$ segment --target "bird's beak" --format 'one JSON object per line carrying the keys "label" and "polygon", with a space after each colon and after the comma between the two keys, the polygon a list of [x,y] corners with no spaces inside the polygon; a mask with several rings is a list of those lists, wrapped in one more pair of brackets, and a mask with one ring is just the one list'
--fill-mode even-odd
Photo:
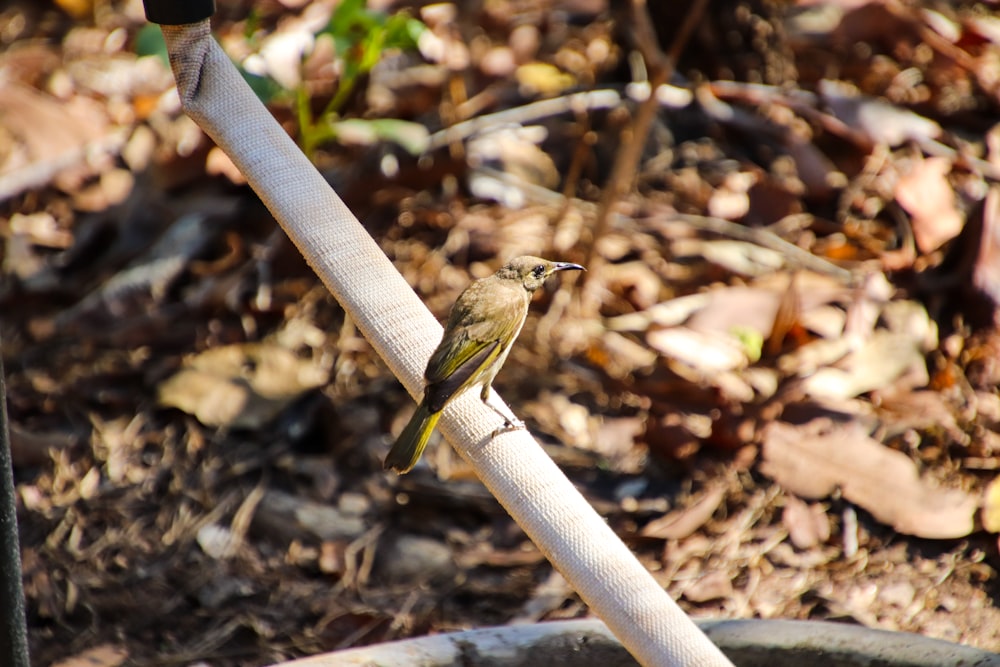
{"label": "bird's beak", "polygon": [[552,272],[567,270],[577,270],[586,271],[585,267],[581,265],[573,263],[565,262],[557,262],[552,270]]}

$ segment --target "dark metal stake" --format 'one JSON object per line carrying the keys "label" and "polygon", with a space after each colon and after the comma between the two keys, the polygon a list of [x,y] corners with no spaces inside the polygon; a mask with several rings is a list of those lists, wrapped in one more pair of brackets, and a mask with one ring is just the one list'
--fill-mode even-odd
{"label": "dark metal stake", "polygon": [[28,649],[25,607],[18,533],[11,447],[6,407],[6,390],[2,358],[0,358],[0,664],[12,667],[30,667]]}

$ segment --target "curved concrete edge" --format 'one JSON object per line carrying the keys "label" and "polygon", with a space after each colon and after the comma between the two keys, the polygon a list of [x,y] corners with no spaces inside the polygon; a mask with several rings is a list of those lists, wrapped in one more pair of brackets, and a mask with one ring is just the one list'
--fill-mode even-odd
{"label": "curved concrete edge", "polygon": [[546,647],[557,641],[561,651],[583,651],[590,645],[602,644],[619,649],[626,658],[635,663],[603,622],[594,619],[493,627],[408,639],[324,654],[282,663],[273,667],[338,667],[383,665],[432,667],[470,666],[507,661],[516,661],[529,654],[539,659],[536,664],[545,665],[548,660],[541,656]]}
{"label": "curved concrete edge", "polygon": [[[721,650],[740,667],[800,665],[806,660],[822,659],[820,664],[862,667],[1000,667],[1000,655],[972,647],[909,633],[895,632],[833,622],[777,620],[702,620],[696,623]],[[342,667],[379,665],[437,667],[519,664],[553,665],[566,664],[569,657],[576,666],[616,667],[636,664],[603,623],[595,618],[487,628],[409,639],[324,654],[282,663],[274,667]]]}
{"label": "curved concrete edge", "polygon": [[836,622],[750,619],[746,620],[702,620],[697,623],[713,642],[741,667],[771,664],[774,656],[784,654],[806,658],[820,657],[840,660],[844,665],[899,667],[1000,667],[1000,654],[969,646],[909,633],[876,629]]}

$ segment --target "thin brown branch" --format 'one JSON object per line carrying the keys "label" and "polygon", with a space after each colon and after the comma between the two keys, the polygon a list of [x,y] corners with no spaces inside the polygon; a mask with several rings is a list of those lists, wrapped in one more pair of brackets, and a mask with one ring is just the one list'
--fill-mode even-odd
{"label": "thin brown branch", "polygon": [[650,94],[639,106],[633,123],[622,130],[620,138],[621,146],[617,154],[608,183],[605,188],[598,206],[598,213],[585,264],[593,270],[588,276],[593,276],[600,260],[596,253],[597,242],[608,230],[615,206],[634,181],[642,151],[659,107],[655,91],[669,80],[673,73],[675,63],[707,6],[707,0],[695,0],[670,50],[669,56],[662,52],[653,29],[653,23],[644,0],[632,0],[632,22],[637,48],[646,65],[650,87]]}

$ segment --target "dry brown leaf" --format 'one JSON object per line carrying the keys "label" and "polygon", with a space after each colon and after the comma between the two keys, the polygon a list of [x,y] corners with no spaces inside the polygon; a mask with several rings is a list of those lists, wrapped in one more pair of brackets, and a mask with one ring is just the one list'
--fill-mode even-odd
{"label": "dry brown leaf", "polygon": [[809,504],[794,496],[790,495],[786,498],[785,506],[782,515],[782,521],[789,533],[789,538],[795,547],[803,550],[811,548],[829,539],[831,533],[829,519],[825,511],[817,504]]}
{"label": "dry brown leaf", "polygon": [[535,623],[550,613],[561,608],[567,600],[573,598],[573,589],[558,571],[553,570],[545,581],[539,584],[534,590],[530,599],[525,602],[516,616],[511,620],[511,624],[520,623]]}
{"label": "dry brown leaf", "polygon": [[764,431],[762,472],[796,495],[816,499],[826,497],[839,488],[846,499],[870,512],[875,518],[902,533],[930,539],[950,539],[968,535],[974,528],[973,518],[978,505],[978,499],[961,490],[941,488],[919,477],[915,464],[906,455],[886,447],[871,438],[858,423],[836,424],[828,419],[817,419],[802,426],[779,422],[770,423]]}
{"label": "dry brown leaf", "polygon": [[35,279],[38,275],[42,275],[48,265],[42,251],[34,244],[28,236],[21,234],[13,234],[6,239],[3,255],[0,259],[0,270],[5,274],[16,276],[25,281]]}
{"label": "dry brown leaf", "polygon": [[521,209],[530,201],[520,187],[512,187],[512,182],[504,179],[493,172],[496,168],[513,178],[514,183],[520,182],[552,189],[559,183],[559,172],[551,156],[539,147],[547,136],[547,130],[539,126],[516,127],[504,126],[499,128],[486,131],[472,138],[468,144],[468,162],[473,168],[469,182],[469,189],[478,196],[500,202],[509,208]]}
{"label": "dry brown leaf", "polygon": [[209,152],[206,158],[206,172],[211,175],[221,175],[225,177],[232,183],[238,185],[246,185],[246,178],[239,169],[232,161],[230,157],[223,151],[219,147],[215,146]]}
{"label": "dry brown leaf", "polygon": [[629,338],[612,331],[607,331],[598,339],[593,342],[586,353],[588,361],[599,367],[612,378],[623,379],[640,370],[652,368],[658,357],[656,353]]}
{"label": "dry brown leaf", "polygon": [[[830,196],[836,189],[846,183],[846,177],[825,154],[811,141],[795,137],[790,137],[785,146],[795,165],[796,174],[803,184],[807,195],[814,197],[823,197]],[[751,189],[751,203],[756,203],[755,193]]]}
{"label": "dry brown leaf", "polygon": [[603,417],[594,441],[600,447],[600,451],[609,456],[624,457],[635,451],[635,440],[644,431],[645,421],[642,417]]}
{"label": "dry brown leaf", "polygon": [[968,438],[956,418],[957,408],[942,392],[930,390],[893,392],[880,396],[879,406],[879,416],[889,434],[899,434],[910,430],[943,432],[956,444],[968,443]]}
{"label": "dry brown leaf", "polygon": [[982,230],[979,245],[979,252],[973,268],[972,280],[975,287],[984,293],[996,304],[1000,304],[1000,188],[993,186],[988,193],[983,210]]}
{"label": "dry brown leaf", "polygon": [[[736,329],[754,329],[765,338],[770,335],[779,306],[789,290],[788,274],[774,274],[773,269],[769,276],[761,278],[752,286],[738,286],[718,288],[657,303],[641,311],[611,318],[604,324],[611,331],[645,331],[655,324],[666,327],[683,324],[699,332],[730,334]],[[800,307],[799,315],[804,318],[833,302],[845,300],[849,292],[844,287],[825,277],[805,271],[796,273],[795,295]],[[711,255],[714,249],[724,247],[735,248],[736,244],[728,242],[710,244],[698,242],[696,254]],[[837,335],[843,327],[841,322]]]}
{"label": "dry brown leaf", "polygon": [[823,80],[819,84],[820,93],[831,111],[848,127],[863,134],[873,143],[896,147],[910,140],[921,142],[937,138],[943,131],[937,122],[890,103],[884,100],[859,94],[854,87],[841,81]]}
{"label": "dry brown leaf", "polygon": [[604,450],[603,443],[594,440],[598,419],[594,418],[585,406],[572,402],[565,394],[542,390],[538,400],[529,402],[524,405],[524,411],[547,432],[553,434],[563,443],[570,446],[611,454]]}
{"label": "dry brown leaf", "polygon": [[124,663],[129,654],[126,647],[108,644],[103,644],[83,651],[54,664],[50,667],[116,667]]}
{"label": "dry brown leaf", "polygon": [[782,292],[752,287],[729,287],[731,288],[713,290],[708,303],[701,309],[691,315],[685,326],[702,333],[728,334],[739,328],[749,328],[758,332],[765,338],[770,335],[782,297]]}
{"label": "dry brown leaf", "polygon": [[922,253],[932,252],[957,236],[964,225],[964,218],[957,208],[955,193],[947,177],[952,167],[951,160],[941,157],[932,157],[917,162],[909,172],[901,176],[896,185],[894,194],[897,201],[911,216],[911,224],[916,244]]}
{"label": "dry brown leaf", "polygon": [[80,96],[65,102],[13,81],[0,82],[0,142],[3,146],[0,156],[0,199],[5,199],[29,188],[44,186],[56,179],[59,186],[71,192],[86,178],[112,164],[106,155],[117,151],[124,142],[125,134],[111,127],[104,110],[99,104]]}
{"label": "dry brown leaf", "polygon": [[289,542],[296,540],[307,542],[315,540],[328,541],[353,540],[363,534],[367,526],[362,518],[366,506],[352,507],[344,503],[339,507],[334,507],[292,494],[270,489],[263,496],[252,517],[252,530],[257,534],[265,535],[276,540]]}
{"label": "dry brown leaf", "polygon": [[669,459],[684,460],[693,457],[701,448],[705,437],[710,434],[707,429],[701,429],[693,428],[691,422],[696,420],[689,418],[684,418],[676,414],[668,414],[661,418],[652,418],[647,420],[645,432],[641,435],[641,441],[646,443],[651,454]]}
{"label": "dry brown leaf", "polygon": [[600,273],[600,279],[607,290],[614,294],[620,295],[638,309],[646,309],[654,305],[661,298],[660,293],[663,287],[663,279],[644,262],[640,261],[604,265]]}
{"label": "dry brown leaf", "polygon": [[304,392],[325,384],[329,372],[311,360],[298,358],[295,353],[278,345],[266,342],[257,344],[231,345],[210,349],[190,359],[184,368],[161,384],[158,390],[158,400],[163,405],[177,408],[194,415],[205,425],[256,429],[273,419],[281,410]]}
{"label": "dry brown leaf", "polygon": [[661,517],[650,522],[640,532],[641,536],[662,539],[682,539],[694,533],[710,519],[725,497],[726,490],[721,484],[709,489],[702,498],[689,507],[669,512]]}
{"label": "dry brown leaf", "polygon": [[102,211],[111,206],[123,203],[131,192],[135,183],[135,177],[129,170],[117,168],[110,168],[102,172],[96,182],[81,186],[73,192],[73,203],[78,210],[94,212]]}
{"label": "dry brown leaf", "polygon": [[707,207],[709,215],[729,220],[738,220],[746,215],[750,207],[749,190],[760,178],[759,174],[752,172],[735,172],[727,175],[721,185],[714,190],[707,203]]}
{"label": "dry brown leaf", "polygon": [[279,25],[279,29],[262,40],[258,53],[259,61],[248,57],[248,63],[263,68],[264,72],[288,90],[293,90],[302,85],[303,69],[302,64],[304,59],[308,59],[311,53],[322,47],[317,44],[316,32],[324,23],[324,12],[313,12],[297,15],[291,15]]}
{"label": "dry brown leaf", "polygon": [[51,213],[47,211],[26,215],[15,213],[8,221],[10,231],[14,234],[23,236],[32,244],[52,248],[66,249],[72,245],[74,238],[72,233],[62,228]]}
{"label": "dry brown leaf", "polygon": [[881,330],[874,334],[858,348],[839,361],[837,367],[821,368],[806,379],[803,386],[808,395],[818,398],[833,399],[851,398],[870,391],[892,387],[898,389],[925,387],[929,381],[925,359],[918,342],[909,335]]}
{"label": "dry brown leaf", "polygon": [[972,33],[995,44],[1000,44],[1000,17],[987,14],[982,16],[975,15],[967,17],[963,17],[963,23],[965,28]]}
{"label": "dry brown leaf", "polygon": [[686,256],[701,256],[706,260],[736,274],[754,277],[769,275],[782,268],[786,260],[785,256],[780,253],[753,243],[733,240],[710,240],[692,239],[687,241],[674,243],[674,250],[683,251]]}
{"label": "dry brown leaf", "polygon": [[801,377],[809,377],[822,367],[832,364],[845,357],[851,351],[850,341],[845,337],[841,336],[828,339],[820,339],[806,344],[779,358],[778,363],[778,370],[788,375],[797,375]]}
{"label": "dry brown leaf", "polygon": [[20,158],[31,163],[55,161],[63,154],[75,151],[79,154],[79,161],[85,157],[81,151],[88,142],[98,140],[107,133],[109,124],[104,111],[96,104],[84,98],[78,98],[70,105],[42,92],[12,81],[4,81],[0,89],[0,107],[4,130],[17,142],[17,150],[8,150],[2,156],[5,160],[0,166],[0,173],[27,166],[14,160]]}
{"label": "dry brown leaf", "polygon": [[721,372],[744,367],[749,363],[747,352],[736,336],[697,332],[682,326],[652,331],[647,334],[647,343],[668,358],[678,361],[704,374]]}
{"label": "dry brown leaf", "polygon": [[988,484],[984,493],[984,500],[981,512],[981,521],[985,530],[995,533],[1000,533],[1000,477],[996,477]]}
{"label": "dry brown leaf", "polygon": [[733,594],[733,587],[731,578],[725,570],[710,570],[696,580],[683,591],[684,598],[693,603],[700,603],[722,599],[731,599]]}
{"label": "dry brown leaf", "polygon": [[712,302],[712,293],[697,293],[690,295],[684,296],[659,303],[641,312],[631,313],[610,318],[605,321],[606,328],[611,331],[646,331],[651,325],[656,324],[662,326],[675,326],[681,324],[696,311],[705,307]]}

